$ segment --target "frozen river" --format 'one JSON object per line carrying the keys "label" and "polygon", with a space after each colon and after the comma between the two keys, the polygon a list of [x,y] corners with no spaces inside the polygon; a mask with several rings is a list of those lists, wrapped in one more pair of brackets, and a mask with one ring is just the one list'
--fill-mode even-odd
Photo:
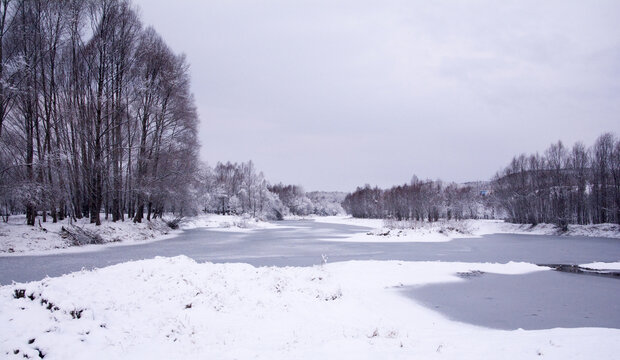
{"label": "frozen river", "polygon": [[[179,237],[140,245],[110,247],[90,252],[57,255],[0,257],[0,284],[31,281],[81,270],[103,267],[118,263],[161,256],[186,255],[200,262],[244,262],[259,266],[309,266],[322,263],[324,254],[329,262],[351,260],[376,260],[494,262],[520,261],[538,264],[580,264],[598,261],[611,262],[620,260],[620,239],[499,234],[440,243],[358,243],[330,241],[369,229],[355,226],[304,221],[283,221],[278,228],[254,230],[246,233],[212,230],[201,228],[183,231]],[[485,274],[457,284],[438,284],[406,291],[405,295],[439,311],[456,320],[503,329],[596,326],[620,328],[620,308],[616,299],[620,296],[620,280],[616,279],[562,273],[549,271],[544,274],[504,276]],[[509,315],[517,311],[519,316]]]}

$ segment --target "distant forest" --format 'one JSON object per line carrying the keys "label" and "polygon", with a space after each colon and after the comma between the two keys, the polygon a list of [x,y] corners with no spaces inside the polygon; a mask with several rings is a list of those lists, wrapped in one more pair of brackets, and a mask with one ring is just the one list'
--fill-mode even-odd
{"label": "distant forest", "polygon": [[434,221],[439,219],[488,218],[503,218],[516,223],[554,223],[563,228],[570,224],[620,223],[620,142],[611,132],[600,136],[590,148],[578,142],[571,148],[565,147],[561,141],[552,145],[542,154],[521,155],[514,157],[508,166],[496,174],[490,181],[466,184],[444,183],[440,181],[420,181],[414,176],[410,183],[383,189],[366,185],[347,195],[343,203],[345,210],[355,217],[370,218],[408,219]]}
{"label": "distant forest", "polygon": [[262,173],[257,171],[252,161],[245,163],[219,163],[213,168],[203,165],[199,173],[199,183],[197,194],[203,212],[226,214],[248,214],[252,216],[268,219],[281,219],[285,216],[330,215],[345,214],[341,204],[346,194],[339,192],[305,192],[301,186],[280,184],[272,185],[267,181]]}

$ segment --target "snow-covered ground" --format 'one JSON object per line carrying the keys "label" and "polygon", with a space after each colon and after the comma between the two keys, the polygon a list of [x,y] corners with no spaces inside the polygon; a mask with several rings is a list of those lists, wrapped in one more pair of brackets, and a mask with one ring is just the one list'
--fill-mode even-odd
{"label": "snow-covered ground", "polygon": [[436,222],[392,221],[387,221],[379,219],[362,219],[343,216],[332,216],[330,217],[314,217],[315,221],[330,223],[354,225],[372,228],[372,230],[365,232],[361,232],[350,237],[335,239],[329,239],[329,241],[358,242],[443,242],[455,239],[476,237],[491,234],[507,233],[518,234],[579,236],[603,237],[620,238],[620,225],[614,224],[580,225],[569,225],[568,232],[560,233],[554,224],[540,224],[536,226],[508,223],[501,220],[441,220]]}
{"label": "snow-covered ground", "polygon": [[[87,218],[71,221],[67,219],[56,223],[49,222],[39,222],[34,226],[28,226],[24,216],[11,216],[8,223],[0,222],[0,252],[3,256],[10,255],[37,255],[83,251],[88,251],[105,246],[115,246],[149,242],[168,238],[177,234],[162,220],[157,219],[140,223],[134,223],[130,220],[114,222],[103,220],[100,226],[90,224]],[[100,238],[101,244],[76,246],[70,238],[63,236],[63,228],[72,232],[77,231],[85,231]]]}
{"label": "snow-covered ground", "polygon": [[[34,227],[26,225],[25,216],[11,216],[8,223],[0,222],[0,254],[4,256],[9,255],[37,255],[91,251],[111,246],[119,246],[163,240],[176,236],[180,231],[172,230],[164,220],[157,219],[136,224],[129,220],[114,222],[103,219],[101,227],[90,224],[87,218],[71,221],[67,219],[54,223],[50,221],[38,223]],[[268,228],[276,226],[270,223],[238,216],[230,216],[210,214],[184,218],[180,225],[180,229],[189,229],[199,227],[207,227],[224,231],[248,232],[254,229]],[[69,238],[63,237],[63,227],[70,230],[81,229],[100,237],[102,244],[76,246]],[[170,220],[174,217],[170,216],[165,220]]]}
{"label": "snow-covered ground", "polygon": [[283,226],[283,225],[271,222],[267,222],[247,216],[227,215],[209,214],[186,218],[181,222],[180,229],[190,229],[204,227],[219,231],[244,232],[249,232],[253,230],[260,229],[287,228],[293,228],[290,226]]}
{"label": "snow-covered ground", "polygon": [[487,264],[427,262],[355,261],[300,268],[253,267],[245,264],[200,264],[182,256],[132,262],[25,284],[14,284],[0,288],[0,353],[2,357],[37,358],[41,353],[47,359],[123,359],[146,358],[286,359],[349,358],[363,359],[428,358],[469,359],[491,358],[514,359],[538,358],[563,359],[616,359],[620,349],[620,330],[599,328],[554,329],[533,331],[498,331],[452,321],[404,296],[403,287],[450,281],[466,281],[455,273],[477,270],[503,274],[520,274],[548,269],[525,263]]}
{"label": "snow-covered ground", "polygon": [[596,270],[605,271],[620,271],[620,262],[607,263],[603,262],[594,262],[596,263],[581,264],[580,267]]}

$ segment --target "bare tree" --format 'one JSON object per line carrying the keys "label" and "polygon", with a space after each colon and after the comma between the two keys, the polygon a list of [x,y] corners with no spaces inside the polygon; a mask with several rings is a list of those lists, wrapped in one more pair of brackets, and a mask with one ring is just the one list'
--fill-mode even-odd
{"label": "bare tree", "polygon": [[196,125],[198,120],[190,87],[188,66],[183,56],[175,55],[152,28],[143,30],[139,19],[128,0],[55,1],[51,0],[0,0],[0,140],[1,178],[4,184],[11,184],[11,197],[3,196],[4,205],[12,211],[26,211],[28,224],[34,225],[37,214],[41,213],[43,222],[50,213],[54,222],[68,214],[74,218],[89,217],[91,222],[100,224],[102,211],[114,221],[123,220],[126,212],[137,221],[141,221],[146,210],[147,220],[168,210],[181,211],[192,199],[188,195],[193,182],[197,159]]}

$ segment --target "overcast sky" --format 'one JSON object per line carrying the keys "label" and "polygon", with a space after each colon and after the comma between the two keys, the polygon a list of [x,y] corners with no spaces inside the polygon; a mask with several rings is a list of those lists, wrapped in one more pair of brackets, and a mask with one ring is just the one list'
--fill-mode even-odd
{"label": "overcast sky", "polygon": [[523,1],[360,1],[240,1],[138,0],[143,22],[154,27],[176,53],[185,53],[191,65],[192,85],[200,117],[201,158],[213,166],[218,161],[254,161],[270,181],[303,185],[306,190],[351,190],[366,183],[383,187],[407,182],[413,176],[459,182],[488,179],[517,153],[544,151],[549,144],[560,139],[570,146],[579,139],[590,146],[602,132],[611,131],[620,136],[620,1]]}

